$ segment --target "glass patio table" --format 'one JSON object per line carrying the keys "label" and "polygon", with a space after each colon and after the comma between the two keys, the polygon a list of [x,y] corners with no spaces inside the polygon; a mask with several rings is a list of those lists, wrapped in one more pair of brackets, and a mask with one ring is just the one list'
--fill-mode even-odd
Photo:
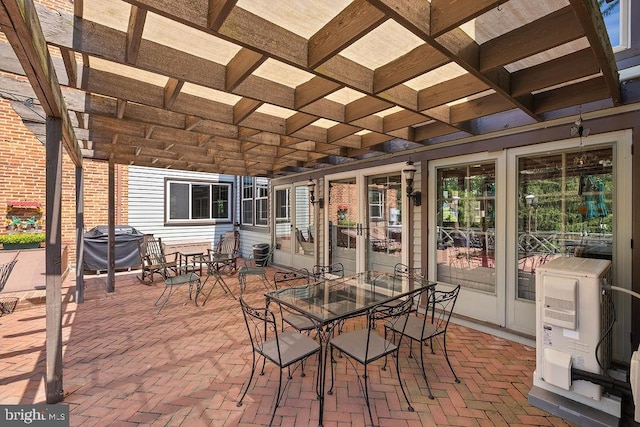
{"label": "glass patio table", "polygon": [[392,274],[372,271],[368,271],[356,275],[331,279],[324,279],[312,284],[287,288],[279,290],[266,292],[267,307],[271,301],[280,304],[301,313],[314,321],[317,326],[318,336],[323,347],[318,364],[317,392],[319,401],[319,425],[322,426],[323,418],[326,364],[328,353],[329,342],[336,327],[343,321],[349,318],[366,314],[371,308],[381,304],[391,304],[396,300],[410,295],[419,290],[433,289],[436,283],[417,277],[399,277]]}

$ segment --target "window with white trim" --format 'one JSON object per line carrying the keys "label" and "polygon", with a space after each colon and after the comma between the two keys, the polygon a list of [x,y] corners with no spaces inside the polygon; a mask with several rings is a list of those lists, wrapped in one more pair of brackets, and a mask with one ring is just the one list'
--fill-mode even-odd
{"label": "window with white trim", "polygon": [[243,225],[268,226],[268,188],[269,180],[266,178],[242,177],[242,209],[241,216]]}
{"label": "window with white trim", "polygon": [[378,189],[369,189],[369,210],[371,219],[382,219],[384,210],[384,200],[382,191]]}
{"label": "window with white trim", "polygon": [[231,208],[232,184],[228,183],[195,182],[174,180],[167,180],[166,185],[166,209],[168,222],[196,222],[200,224],[207,222],[231,221],[232,217]]}
{"label": "window with white trim", "polygon": [[625,49],[629,47],[629,0],[598,0],[598,2],[609,37],[612,48],[616,52]]}
{"label": "window with white trim", "polygon": [[290,217],[291,210],[290,201],[290,192],[289,188],[285,188],[287,189],[276,190],[275,197],[275,219],[277,223],[290,222],[291,218]]}

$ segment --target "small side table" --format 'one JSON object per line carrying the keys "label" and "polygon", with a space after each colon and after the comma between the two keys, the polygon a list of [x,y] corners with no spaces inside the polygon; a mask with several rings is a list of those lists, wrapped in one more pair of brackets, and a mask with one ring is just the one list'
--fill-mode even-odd
{"label": "small side table", "polygon": [[203,251],[179,251],[178,254],[178,269],[183,273],[193,272],[197,272],[199,276],[202,276],[202,263],[199,261],[203,255]]}

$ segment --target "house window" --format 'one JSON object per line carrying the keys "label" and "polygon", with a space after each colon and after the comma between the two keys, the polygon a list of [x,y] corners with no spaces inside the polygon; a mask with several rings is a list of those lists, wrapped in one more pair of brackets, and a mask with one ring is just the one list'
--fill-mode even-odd
{"label": "house window", "polygon": [[290,203],[289,189],[276,190],[275,203],[276,203],[275,210],[275,218],[277,223],[290,222],[290,214],[291,210]]}
{"label": "house window", "polygon": [[171,180],[167,182],[166,199],[168,222],[177,222],[192,221],[200,224],[206,222],[231,221],[231,183],[217,183],[197,182],[179,181]]}
{"label": "house window", "polygon": [[614,51],[619,51],[628,48],[629,44],[629,0],[597,0],[608,32],[611,45]]}
{"label": "house window", "polygon": [[268,226],[268,179],[264,178],[242,177],[242,225]]}
{"label": "house window", "polygon": [[383,195],[382,191],[375,189],[369,189],[369,199],[370,219],[382,219],[383,217],[384,202]]}

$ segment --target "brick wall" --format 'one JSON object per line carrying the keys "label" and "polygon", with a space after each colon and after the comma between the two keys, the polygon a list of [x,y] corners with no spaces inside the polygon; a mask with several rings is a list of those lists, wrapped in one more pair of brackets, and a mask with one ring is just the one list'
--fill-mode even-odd
{"label": "brick wall", "polygon": [[[0,97],[0,168],[3,172],[0,182],[0,208],[6,213],[7,201],[32,201],[40,203],[46,213],[45,186],[46,173],[45,158],[46,154],[44,145],[26,128],[7,100]],[[84,159],[83,163],[84,181],[84,212],[85,230],[108,223],[108,163]],[[76,239],[75,166],[66,154],[63,159],[62,230],[62,243],[69,246],[69,260],[74,265],[76,257]],[[128,224],[128,193],[127,166],[116,165],[115,171],[116,183],[116,224]]]}

